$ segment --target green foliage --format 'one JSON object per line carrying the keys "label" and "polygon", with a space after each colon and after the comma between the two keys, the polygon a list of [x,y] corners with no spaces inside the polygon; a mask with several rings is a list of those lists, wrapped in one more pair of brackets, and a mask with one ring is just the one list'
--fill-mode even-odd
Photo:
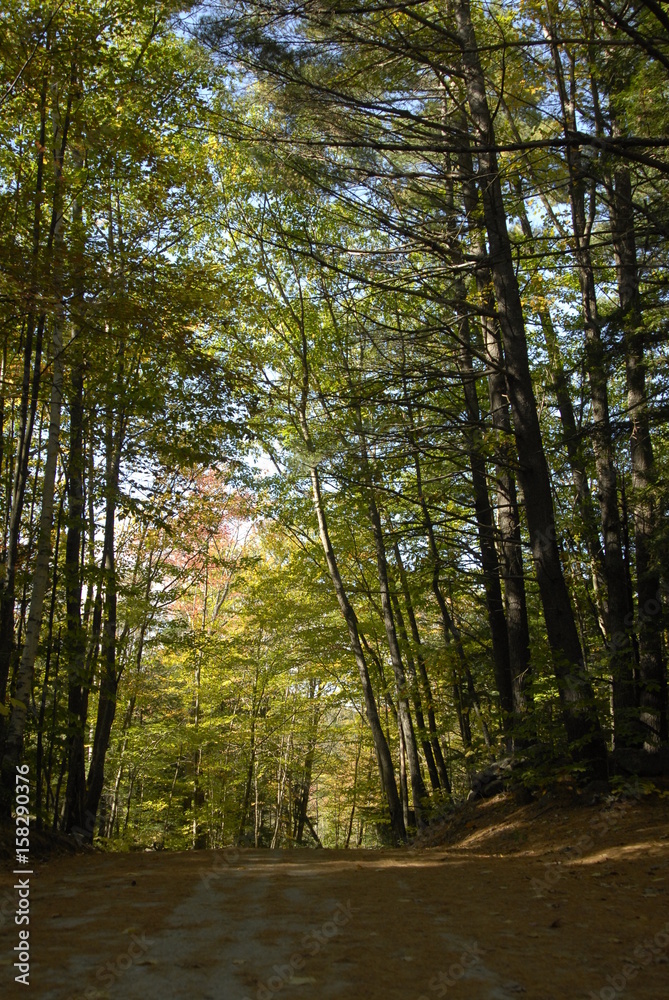
{"label": "green foliage", "polygon": [[[424,774],[441,751],[455,799],[467,795],[471,774],[516,743],[524,785],[536,792],[579,775],[563,728],[567,701],[537,585],[522,496],[513,537],[505,533],[509,481],[540,458],[524,453],[509,405],[512,372],[493,348],[507,304],[493,286],[480,137],[474,126],[454,5],[380,6],[225,4],[210,17],[193,5],[136,0],[43,6],[31,0],[8,0],[0,24],[0,250],[2,606],[10,656],[7,718],[33,583],[51,394],[53,329],[63,323],[65,376],[50,581],[27,727],[27,754],[38,775],[40,823],[61,823],[75,737],[85,740],[85,765],[101,742],[94,723],[111,679],[114,710],[97,830],[112,847],[386,843],[391,835],[377,755],[385,738],[397,780],[403,765],[398,716],[406,701]],[[642,716],[643,645],[654,628],[666,681],[665,589],[659,590],[667,560],[667,152],[667,27],[641,4],[619,10],[521,0],[515,5],[474,3],[472,17],[497,147],[501,195],[521,297],[536,406],[550,475],[556,534],[594,712],[610,742],[615,670],[605,549],[618,546],[626,575],[635,722]],[[511,617],[515,572],[523,581],[531,654],[522,663],[522,706],[505,710],[492,621]],[[592,345],[598,327],[619,533],[603,528],[601,434],[593,409]],[[630,182],[636,297],[633,316],[622,301],[621,240],[614,213],[621,170]],[[651,458],[645,481],[633,455],[646,417]],[[450,795],[433,773],[427,816],[443,812]],[[381,722],[373,742],[365,700],[364,669]],[[642,585],[654,573],[658,609],[643,617]],[[631,403],[634,356],[645,377],[644,400]],[[575,190],[582,196],[586,233],[578,235]],[[85,650],[82,667],[73,652],[76,618]],[[384,570],[391,594],[390,616],[382,601]],[[409,824],[416,795],[403,791]],[[587,271],[595,303],[583,300]],[[393,628],[405,679],[398,679]],[[80,688],[84,718],[73,711]],[[492,385],[502,375],[501,404]]]}

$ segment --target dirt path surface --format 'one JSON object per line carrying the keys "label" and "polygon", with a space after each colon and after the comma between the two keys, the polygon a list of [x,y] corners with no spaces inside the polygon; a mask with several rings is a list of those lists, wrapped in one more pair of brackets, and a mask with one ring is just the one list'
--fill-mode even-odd
{"label": "dirt path surface", "polygon": [[42,1000],[335,1000],[430,1000],[443,996],[463,1000],[577,1000],[581,998],[659,1000],[669,998],[669,806],[665,800],[651,805],[532,812],[493,802],[462,818],[456,844],[395,851],[241,851],[80,855],[35,862],[30,882],[30,986],[13,982],[18,927],[7,916],[7,893],[15,895],[11,873],[2,877],[3,920],[0,929],[0,989],[2,997],[38,997]]}

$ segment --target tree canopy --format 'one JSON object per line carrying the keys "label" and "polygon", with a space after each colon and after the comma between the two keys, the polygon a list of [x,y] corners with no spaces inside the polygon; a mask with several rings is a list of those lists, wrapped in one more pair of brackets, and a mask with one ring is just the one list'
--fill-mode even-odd
{"label": "tree canopy", "polygon": [[502,757],[526,795],[555,780],[613,782],[627,767],[667,749],[668,392],[669,15],[656,0],[362,3],[99,0],[53,4],[8,0],[0,21],[0,276],[2,361],[0,395],[0,736],[3,813],[9,815],[16,764],[30,763],[37,824],[119,846],[362,845],[400,843],[468,794],[474,773]]}

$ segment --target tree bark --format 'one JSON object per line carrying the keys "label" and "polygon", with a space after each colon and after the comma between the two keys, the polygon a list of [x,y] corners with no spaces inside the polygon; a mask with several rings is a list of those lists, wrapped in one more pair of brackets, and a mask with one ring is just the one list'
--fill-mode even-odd
{"label": "tree bark", "polygon": [[415,735],[407,697],[407,684],[392,611],[386,553],[380,516],[376,502],[374,486],[359,409],[357,415],[357,430],[360,442],[362,459],[362,473],[364,482],[370,522],[375,545],[377,572],[379,584],[382,614],[396,686],[398,721],[401,728],[411,784],[414,812],[419,829],[425,825],[425,809],[429,801],[429,796],[422,777]]}
{"label": "tree bark", "polygon": [[[494,315],[491,274],[488,267],[478,263],[475,274],[476,288],[481,307],[480,320],[488,366],[488,388],[492,425],[498,432],[496,485],[498,494],[497,523],[501,560],[495,544],[495,527],[488,485],[485,459],[473,439],[470,446],[470,462],[475,496],[489,620],[493,647],[495,673],[507,742],[522,742],[517,731],[522,716],[527,713],[527,692],[530,673],[530,640],[516,483],[513,471],[514,459],[509,443],[512,437],[502,346]],[[465,152],[458,157],[462,177],[463,199],[470,235],[480,262],[486,258],[485,239],[478,221],[479,193],[475,178],[471,153]],[[464,311],[459,323],[461,368],[469,423],[476,428],[480,423],[480,411],[473,370],[470,323]],[[456,282],[456,295],[462,303],[467,303],[464,282],[459,278]],[[451,181],[449,195],[452,211],[455,216],[453,185]],[[504,582],[503,598],[500,579]]]}
{"label": "tree bark", "polygon": [[[81,557],[84,523],[84,448],[83,443],[84,407],[84,380],[83,321],[84,287],[83,259],[84,249],[83,214],[81,196],[74,199],[72,218],[72,242],[74,250],[72,305],[75,332],[71,348],[70,407],[67,490],[68,500],[68,523],[64,574],[66,594],[67,625],[66,642],[68,678],[68,731],[66,747],[68,773],[63,814],[63,830],[69,833],[73,826],[83,827],[85,819],[86,780],[85,759],[85,730],[87,719],[89,683],[85,675],[86,655],[86,637],[81,614],[82,588],[82,564]],[[81,152],[76,148],[72,155],[76,169],[84,166]]]}
{"label": "tree bark", "polygon": [[72,370],[70,404],[70,428],[68,486],[68,525],[65,562],[65,581],[67,614],[68,732],[66,751],[68,759],[68,773],[64,805],[63,830],[69,833],[73,826],[84,827],[86,782],[84,745],[88,698],[85,674],[86,656],[86,640],[81,618],[82,581],[81,576],[81,554],[83,515],[83,362],[77,344],[75,346],[76,359]]}
{"label": "tree bark", "polygon": [[[585,541],[591,562],[595,595],[606,603],[604,554],[599,534],[599,530],[591,492],[583,446],[583,433],[579,431],[569,386],[568,377],[565,371],[557,335],[550,310],[546,305],[537,309],[549,359],[553,387],[563,432],[563,441],[571,471],[577,508],[580,516]],[[528,241],[534,244],[534,234],[522,196],[522,191],[518,190],[519,213],[523,234]],[[601,609],[606,612],[605,606]]]}
{"label": "tree bark", "polygon": [[[58,561],[60,544],[62,515],[63,506],[61,501],[56,519],[56,535],[53,562],[53,572],[51,584],[51,594],[46,643],[45,661],[37,729],[37,738],[34,781],[35,785],[35,810],[38,830],[43,830],[45,814],[48,808],[48,792],[47,803],[43,804],[42,789],[43,784],[44,734],[47,700],[49,688],[51,661],[53,650],[54,621],[56,608],[58,573]],[[54,689],[54,700],[57,695]]]}
{"label": "tree bark", "polygon": [[[18,668],[11,715],[9,720],[2,764],[3,794],[13,787],[15,769],[22,756],[26,721],[32,692],[34,673],[52,550],[52,535],[55,483],[59,447],[63,373],[62,346],[62,315],[55,314],[53,322],[52,343],[52,375],[49,428],[46,459],[44,469],[38,550],[32,580],[30,606],[23,648]],[[5,815],[10,807],[6,799],[2,804]]]}
{"label": "tree bark", "polygon": [[411,650],[404,620],[397,595],[393,592],[391,596],[395,620],[404,651],[410,688],[416,720],[418,735],[425,759],[432,787],[436,792],[441,788],[431,743],[428,739],[415,664]]}
{"label": "tree bark", "polygon": [[422,650],[422,644],[405,569],[398,544],[395,543],[394,550],[395,558],[400,576],[400,581],[413,641],[416,651],[416,660],[427,712],[430,740],[441,786],[447,794],[451,795],[451,784],[438,736],[432,691]]}
{"label": "tree bark", "polygon": [[104,769],[116,708],[118,683],[120,674],[116,666],[117,628],[117,586],[115,556],[115,512],[119,481],[120,465],[125,419],[122,411],[118,417],[118,426],[114,434],[112,413],[107,413],[106,448],[106,507],[103,556],[105,595],[101,650],[101,671],[96,722],[91,759],[87,778],[86,811],[86,827],[92,834],[104,785]]}
{"label": "tree bark", "polygon": [[[44,312],[36,313],[36,301],[38,296],[37,269],[40,249],[47,111],[47,78],[45,73],[40,96],[40,126],[38,146],[32,243],[32,273],[30,291],[30,308],[26,323],[23,357],[23,372],[18,425],[16,433],[16,453],[13,476],[10,488],[11,492],[7,545],[3,553],[4,572],[0,574],[2,581],[0,585],[0,704],[4,705],[14,649],[15,580],[21,522],[28,476],[28,465],[41,379],[42,347],[45,318]],[[60,185],[56,182],[52,206],[52,217],[47,252],[48,256],[61,202]],[[31,380],[31,363],[34,369]]]}
{"label": "tree bark", "polygon": [[498,691],[501,716],[501,728],[505,741],[510,744],[512,737],[512,719],[514,705],[508,630],[502,593],[499,562],[495,543],[494,520],[488,489],[485,462],[478,441],[481,421],[471,351],[469,345],[469,325],[466,319],[460,322],[460,343],[459,360],[468,424],[466,434],[472,483],[488,621],[491,635],[495,683]]}
{"label": "tree bark", "polygon": [[388,804],[392,835],[397,844],[406,841],[406,830],[395,778],[394,766],[385,735],[382,728],[375,697],[361,643],[356,614],[346,594],[329,533],[322,496],[318,466],[314,459],[315,448],[310,433],[307,418],[307,405],[310,377],[307,340],[303,326],[300,331],[300,348],[298,353],[302,369],[301,389],[298,410],[299,427],[310,461],[309,467],[313,499],[321,543],[339,607],[347,626],[351,647],[359,673],[368,722],[372,731],[382,787]]}
{"label": "tree bark", "polygon": [[305,759],[303,775],[300,784],[300,789],[297,802],[297,813],[294,828],[294,836],[296,843],[302,844],[311,788],[313,766],[317,742],[317,735],[320,712],[317,697],[317,682],[311,681],[309,691],[309,697],[313,702],[309,740]]}
{"label": "tree bark", "polygon": [[[607,366],[598,313],[595,279],[590,248],[590,234],[595,207],[590,206],[589,219],[586,210],[585,171],[580,148],[568,146],[566,155],[570,184],[570,199],[574,247],[580,285],[585,341],[585,360],[589,383],[593,417],[592,438],[596,468],[601,527],[604,544],[604,566],[607,596],[606,613],[607,637],[612,683],[614,746],[624,746],[638,742],[638,726],[635,702],[633,666],[634,662],[623,554],[620,517],[618,505],[617,474],[613,459],[613,440],[609,412]],[[565,134],[576,131],[576,98],[573,80],[568,94],[559,52],[551,24],[551,41],[557,85],[561,103]],[[591,199],[596,198],[593,188]]]}
{"label": "tree bark", "polygon": [[470,749],[472,739],[469,712],[473,709],[479,721],[486,746],[490,747],[492,743],[487,724],[481,712],[480,701],[458,629],[448,609],[441,587],[440,575],[442,562],[428,505],[423,492],[420,459],[412,429],[410,440],[416,473],[417,493],[427,539],[432,568],[431,585],[440,612],[444,644],[447,650],[454,643],[455,649],[460,670],[455,672],[453,685],[454,699],[464,749]]}
{"label": "tree bark", "polygon": [[52,107],[54,187],[52,222],[49,244],[53,249],[51,260],[51,272],[56,303],[52,316],[51,355],[52,376],[49,409],[49,425],[43,479],[39,534],[25,638],[17,673],[12,710],[7,727],[2,766],[2,800],[0,810],[4,815],[9,815],[11,804],[7,796],[14,783],[14,771],[22,756],[27,715],[32,693],[33,680],[52,552],[52,536],[55,484],[59,450],[64,371],[63,350],[64,307],[63,296],[63,163],[70,120],[72,93],[70,88],[65,115],[61,121],[58,106],[57,86],[53,84],[53,109]]}
{"label": "tree bark", "polygon": [[468,0],[455,0],[456,27],[461,50],[461,60],[479,165],[480,183],[497,311],[504,347],[509,398],[519,463],[518,474],[524,498],[530,541],[566,731],[575,759],[583,763],[590,777],[606,778],[608,774],[606,747],[595,705],[592,687],[585,671],[579,637],[562,569],[557,541],[549,473],[543,446],[529,364],[524,318],[508,232],[495,146],[495,137]]}
{"label": "tree bark", "polygon": [[314,504],[317,516],[320,539],[339,606],[347,626],[351,646],[359,673],[365,704],[366,714],[372,733],[382,785],[387,799],[393,836],[398,843],[406,840],[406,831],[402,813],[402,808],[397,789],[393,763],[379,717],[376,703],[359,635],[357,617],[345,591],[329,535],[323,504],[318,469],[313,465],[310,471]]}
{"label": "tree bark", "polygon": [[663,625],[663,611],[659,568],[653,553],[657,524],[657,506],[654,494],[657,483],[656,467],[649,425],[646,385],[645,334],[642,322],[630,169],[621,164],[615,169],[612,213],[614,244],[617,259],[618,287],[624,334],[628,409],[632,425],[630,439],[633,491],[632,500],[636,562],[636,590],[638,606],[639,696],[644,741],[647,749],[653,749],[669,740],[667,718],[667,675],[662,643]]}

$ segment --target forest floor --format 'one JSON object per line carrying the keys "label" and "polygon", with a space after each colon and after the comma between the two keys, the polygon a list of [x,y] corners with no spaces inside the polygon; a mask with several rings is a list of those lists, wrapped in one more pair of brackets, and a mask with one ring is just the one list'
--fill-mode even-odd
{"label": "forest floor", "polygon": [[666,999],[669,994],[669,799],[655,795],[643,799],[588,806],[547,801],[519,807],[507,795],[465,808],[417,846],[401,850],[237,850],[182,852],[53,854],[44,862],[35,848],[30,886],[30,987],[14,983],[18,928],[13,921],[18,881],[6,867],[0,882],[0,991],[3,997],[35,996],[43,1000],[346,1000],[512,1000]]}

